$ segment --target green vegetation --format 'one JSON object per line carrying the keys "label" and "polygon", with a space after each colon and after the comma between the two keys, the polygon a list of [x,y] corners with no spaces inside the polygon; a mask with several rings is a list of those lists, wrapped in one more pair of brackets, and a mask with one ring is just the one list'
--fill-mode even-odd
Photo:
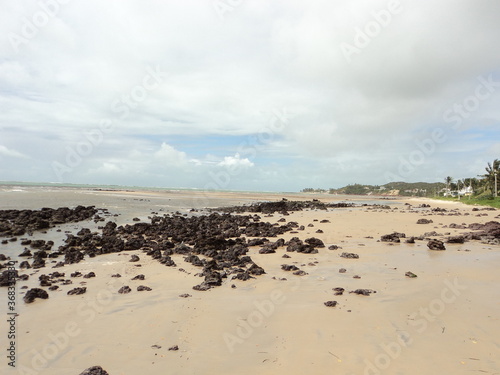
{"label": "green vegetation", "polygon": [[337,189],[329,189],[330,194],[368,195],[381,195],[404,196],[408,196],[431,197],[437,194],[437,192],[444,188],[445,184],[439,182],[435,183],[417,182],[413,183],[401,182],[393,182],[383,185],[369,185],[353,184]]}
{"label": "green vegetation", "polygon": [[[338,189],[329,188],[328,193],[333,194],[368,195],[404,196],[428,197],[451,201],[460,201],[467,204],[471,204],[482,205],[500,208],[500,198],[498,198],[498,191],[500,191],[500,159],[495,159],[492,163],[488,163],[485,169],[486,173],[479,176],[455,180],[452,176],[446,176],[442,182],[429,183],[423,182],[410,183],[404,182],[393,182],[382,185],[373,185],[351,184]],[[323,193],[327,190],[307,188],[302,190],[302,192],[318,192]]]}
{"label": "green vegetation", "polygon": [[500,198],[488,197],[484,197],[470,196],[468,197],[461,197],[460,199],[457,197],[432,197],[435,199],[447,201],[454,201],[472,205],[478,205],[494,207],[500,209]]}

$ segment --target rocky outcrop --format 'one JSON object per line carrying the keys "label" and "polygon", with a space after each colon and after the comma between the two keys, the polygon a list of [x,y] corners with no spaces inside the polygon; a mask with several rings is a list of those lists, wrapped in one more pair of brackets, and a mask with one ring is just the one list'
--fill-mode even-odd
{"label": "rocky outcrop", "polygon": [[400,243],[401,241],[400,239],[402,238],[406,238],[406,234],[405,233],[401,233],[395,232],[394,233],[381,236],[381,241],[384,242]]}
{"label": "rocky outcrop", "polygon": [[32,303],[37,298],[44,299],[48,299],[49,297],[48,293],[44,290],[39,288],[33,288],[29,290],[28,290],[23,299],[26,303]]}
{"label": "rocky outcrop", "polygon": [[81,221],[92,218],[98,211],[94,206],[84,207],[80,205],[72,209],[65,207],[56,209],[48,208],[43,208],[40,210],[0,210],[0,236],[17,236],[36,231],[51,228],[58,224]]}
{"label": "rocky outcrop", "polygon": [[427,245],[430,250],[446,250],[444,243],[442,241],[435,239],[431,239],[428,243]]}

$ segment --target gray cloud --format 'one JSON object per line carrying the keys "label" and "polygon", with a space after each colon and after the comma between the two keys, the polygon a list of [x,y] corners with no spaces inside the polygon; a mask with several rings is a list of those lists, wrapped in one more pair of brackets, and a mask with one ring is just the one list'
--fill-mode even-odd
{"label": "gray cloud", "polygon": [[[431,137],[433,129],[442,128],[448,140],[438,146],[409,174],[401,177],[410,180],[436,180],[446,175],[467,176],[498,153],[499,91],[497,87],[455,130],[443,117],[444,112],[474,94],[479,78],[491,76],[500,82],[497,42],[500,38],[500,4],[496,1],[401,1],[398,11],[349,62],[342,49],[342,43],[355,44],[355,37],[389,8],[389,1],[243,1],[221,19],[210,1],[144,2],[129,0],[105,3],[94,1],[60,3],[43,27],[37,27],[29,39],[26,35],[26,20],[33,22],[47,0],[34,3],[26,1],[2,2],[0,21],[0,154],[10,162],[0,170],[5,179],[52,181],[57,178],[52,167],[54,161],[64,163],[69,148],[74,148],[103,121],[113,121],[113,129],[63,179],[70,182],[138,184],[203,187],[212,180],[212,174],[224,167],[224,161],[236,157],[240,140],[232,144],[229,137],[254,137],[267,128],[275,110],[286,107],[294,116],[251,156],[243,155],[253,167],[232,177],[227,188],[294,190],[312,183],[326,187],[353,182],[384,183],[384,174],[398,169],[402,160],[418,149],[416,142]],[[214,147],[208,140],[197,157],[172,145],[171,140],[180,135],[187,137],[227,137],[225,154],[213,157]],[[152,68],[161,70],[162,80],[154,89],[148,89],[140,102],[133,99]],[[126,116],[115,108],[131,100]],[[170,161],[159,168],[158,154]],[[13,43],[14,34],[24,39],[22,43]],[[476,138],[471,139],[468,131],[477,131]],[[175,169],[177,180],[169,178]]]}

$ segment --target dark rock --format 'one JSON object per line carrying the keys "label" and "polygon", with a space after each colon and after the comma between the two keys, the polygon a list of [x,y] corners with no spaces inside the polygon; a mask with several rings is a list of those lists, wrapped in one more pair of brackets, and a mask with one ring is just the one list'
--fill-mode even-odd
{"label": "dark rock", "polygon": [[433,223],[433,221],[429,219],[422,218],[417,220],[417,224],[428,224]]}
{"label": "dark rock", "polygon": [[201,283],[201,284],[193,286],[193,290],[202,291],[206,291],[210,289],[211,287],[210,285],[203,283]]}
{"label": "dark rock", "polygon": [[220,273],[216,271],[212,271],[206,275],[204,283],[212,287],[213,286],[218,286],[222,285],[222,277]]}
{"label": "dark rock", "polygon": [[179,297],[183,298],[187,298],[191,297],[191,295],[186,293],[184,294],[179,295]]}
{"label": "dark rock", "polygon": [[145,275],[141,274],[138,275],[132,278],[132,280],[145,280]]}
{"label": "dark rock", "polygon": [[406,238],[406,235],[403,233],[394,232],[394,233],[381,236],[381,241],[384,242],[400,243],[400,238]]}
{"label": "dark rock", "polygon": [[328,302],[324,302],[324,305],[328,307],[335,307],[337,305],[337,301],[326,301]]}
{"label": "dark rock", "polygon": [[451,223],[449,226],[449,228],[458,229],[465,229],[466,227],[465,225],[455,224],[456,223]]}
{"label": "dark rock", "polygon": [[41,258],[37,258],[33,261],[32,266],[32,268],[37,269],[45,267],[45,260]]}
{"label": "dark rock", "polygon": [[4,270],[0,275],[0,287],[7,287],[12,286],[16,284],[16,279],[18,276],[18,272],[15,270]]}
{"label": "dark rock", "polygon": [[330,250],[335,250],[340,249],[342,248],[336,245],[331,245],[327,248]]}
{"label": "dark rock", "polygon": [[150,291],[153,289],[151,288],[150,287],[141,285],[142,286],[138,286],[137,289],[137,291]]}
{"label": "dark rock", "polygon": [[28,257],[32,256],[32,254],[30,250],[26,248],[25,248],[23,252],[20,255],[19,253],[19,257]]}
{"label": "dark rock", "polygon": [[261,275],[266,273],[263,268],[254,263],[249,267],[248,272],[252,275]]}
{"label": "dark rock", "polygon": [[37,298],[43,299],[47,299],[49,298],[48,294],[45,290],[38,288],[33,288],[29,290],[28,290],[26,294],[23,299],[26,303],[31,303]]}
{"label": "dark rock", "polygon": [[417,278],[417,275],[410,271],[409,271],[405,273],[405,276],[411,278]]}
{"label": "dark rock", "polygon": [[78,263],[82,260],[84,259],[84,255],[85,254],[80,251],[70,248],[68,248],[65,253],[65,263],[67,264],[71,264]]}
{"label": "dark rock", "polygon": [[136,262],[140,260],[139,256],[136,255],[132,255],[130,260],[128,261],[131,262]]}
{"label": "dark rock", "polygon": [[358,259],[359,257],[359,255],[354,253],[350,253],[344,252],[340,255],[340,257],[350,259]]}
{"label": "dark rock", "polygon": [[435,239],[431,239],[428,243],[427,245],[430,250],[446,250],[446,249],[443,242],[439,240]]}
{"label": "dark rock", "polygon": [[422,239],[430,237],[441,236],[441,234],[435,231],[430,231],[432,232],[426,232],[420,237],[424,237]]}
{"label": "dark rock", "polygon": [[296,271],[300,269],[294,265],[290,265],[284,264],[282,266],[281,264],[281,269],[285,271]]}
{"label": "dark rock", "polygon": [[160,258],[159,262],[165,265],[165,266],[172,267],[176,267],[176,263],[174,262],[170,256],[162,256],[164,257]]}
{"label": "dark rock", "polygon": [[131,292],[131,288],[128,286],[125,286],[121,287],[118,291],[118,293],[122,294],[126,294]]}
{"label": "dark rock", "polygon": [[102,367],[98,366],[93,366],[85,370],[81,373],[78,375],[109,375],[109,373],[105,371]]}
{"label": "dark rock", "polygon": [[95,273],[93,272],[89,272],[89,273],[84,275],[83,278],[91,278],[96,277]]}
{"label": "dark rock", "polygon": [[340,268],[339,271],[339,273],[346,273],[347,270],[344,268]]}
{"label": "dark rock", "polygon": [[67,292],[67,295],[80,295],[86,293],[87,288],[85,287],[79,287],[72,289]]}
{"label": "dark rock", "polygon": [[352,293],[360,295],[369,296],[370,296],[371,293],[376,293],[376,291],[369,289],[357,289],[354,291],[349,292]]}
{"label": "dark rock", "polygon": [[44,247],[46,242],[44,241],[46,240],[34,240],[30,243],[30,247],[34,248],[35,249],[39,249]]}
{"label": "dark rock", "polygon": [[337,288],[333,288],[334,293],[335,291],[334,295],[343,295],[343,294],[345,290],[346,289],[339,287],[335,287]]}
{"label": "dark rock", "polygon": [[313,237],[311,238],[307,238],[304,242],[314,247],[322,248],[326,247],[325,246],[322,240],[321,240],[317,238]]}
{"label": "dark rock", "polygon": [[178,351],[179,349],[178,345],[176,345],[171,347],[167,350],[172,351]]}
{"label": "dark rock", "polygon": [[454,243],[463,244],[465,241],[465,237],[463,236],[451,236],[453,237],[448,237],[447,241],[445,242],[450,243]]}
{"label": "dark rock", "polygon": [[233,277],[233,279],[237,279],[242,281],[246,281],[255,277],[253,277],[246,271],[244,272],[240,272],[236,274],[237,275]]}

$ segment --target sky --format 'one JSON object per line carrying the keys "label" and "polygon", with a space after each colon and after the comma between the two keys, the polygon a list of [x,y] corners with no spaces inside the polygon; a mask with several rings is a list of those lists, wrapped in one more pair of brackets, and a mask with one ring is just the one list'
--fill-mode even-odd
{"label": "sky", "polygon": [[0,181],[18,181],[260,191],[298,191],[303,188],[336,188],[355,183],[379,185],[394,181],[443,181],[447,175],[458,179],[482,174],[487,163],[500,156],[500,2],[496,0],[385,1],[371,0],[149,0],[50,0],[26,1],[0,0]]}

